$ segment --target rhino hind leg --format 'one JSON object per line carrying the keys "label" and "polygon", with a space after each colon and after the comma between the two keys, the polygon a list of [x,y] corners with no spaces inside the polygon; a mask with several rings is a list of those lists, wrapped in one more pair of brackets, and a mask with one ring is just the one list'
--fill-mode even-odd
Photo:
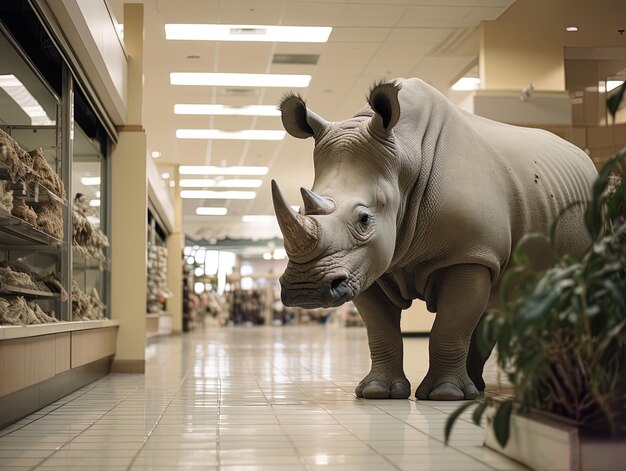
{"label": "rhino hind leg", "polygon": [[452,400],[475,399],[479,394],[477,386],[469,375],[467,365],[472,335],[488,303],[491,287],[491,274],[487,268],[479,265],[459,265],[447,268],[438,274],[435,289],[437,313],[430,336],[429,351],[429,371],[416,392],[416,398],[422,400]]}
{"label": "rhino hind leg", "polygon": [[392,304],[376,283],[358,296],[354,301],[366,325],[371,358],[371,369],[368,375],[356,386],[355,393],[357,397],[368,399],[407,399],[411,393],[411,386],[403,371],[403,347],[400,326],[401,309]]}
{"label": "rhino hind leg", "polygon": [[481,326],[485,321],[485,316],[483,315],[479,324],[474,330],[471,339],[466,364],[468,374],[478,390],[483,392],[486,386],[483,377],[483,372],[485,364],[495,346],[495,343],[486,346],[478,337],[479,333],[481,330]]}

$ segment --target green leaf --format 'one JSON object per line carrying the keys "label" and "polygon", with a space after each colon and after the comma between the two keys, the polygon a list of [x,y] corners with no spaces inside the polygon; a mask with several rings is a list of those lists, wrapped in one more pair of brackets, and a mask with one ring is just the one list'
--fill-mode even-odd
{"label": "green leaf", "polygon": [[487,402],[482,402],[474,411],[472,415],[472,419],[473,421],[476,425],[480,425],[481,418],[488,406]]}
{"label": "green leaf", "polygon": [[626,81],[607,99],[606,105],[609,112],[615,121],[615,116],[618,110],[624,95],[626,88]]}
{"label": "green leaf", "polygon": [[528,298],[527,307],[526,311],[519,313],[529,322],[545,315],[552,307],[559,297],[559,292],[552,291],[545,294],[541,293]]}
{"label": "green leaf", "polygon": [[504,401],[499,407],[494,417],[493,424],[494,433],[499,444],[504,448],[508,441],[510,433],[510,419],[512,412],[513,403],[510,401]]}
{"label": "green leaf", "polygon": [[454,412],[451,413],[446,422],[444,432],[444,439],[446,446],[449,440],[452,429],[454,424],[461,414],[472,405],[476,405],[476,401],[472,401],[463,404],[457,408]]}
{"label": "green leaf", "polygon": [[620,307],[622,312],[626,312],[626,293],[620,291],[613,281],[609,279],[603,280],[604,286],[608,289],[612,296],[612,298]]}

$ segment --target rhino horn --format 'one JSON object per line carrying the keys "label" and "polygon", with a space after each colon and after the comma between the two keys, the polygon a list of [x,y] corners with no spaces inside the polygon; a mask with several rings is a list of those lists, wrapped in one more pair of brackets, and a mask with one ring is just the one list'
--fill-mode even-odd
{"label": "rhino horn", "polygon": [[302,187],[300,190],[304,204],[305,213],[306,215],[317,214],[329,214],[334,211],[335,207],[334,202],[318,195],[312,191]]}
{"label": "rhino horn", "polygon": [[273,204],[279,225],[284,237],[285,250],[290,257],[303,257],[310,253],[316,248],[321,236],[319,223],[314,219],[310,217],[302,215],[292,209],[285,201],[275,181],[273,179],[271,183]]}

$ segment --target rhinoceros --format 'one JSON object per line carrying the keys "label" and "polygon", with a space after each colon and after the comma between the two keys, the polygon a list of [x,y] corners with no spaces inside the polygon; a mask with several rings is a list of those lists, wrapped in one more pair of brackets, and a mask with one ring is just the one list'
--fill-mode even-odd
{"label": "rhinoceros", "polygon": [[[547,131],[513,126],[493,121],[460,110],[424,81],[414,79],[397,79],[371,87],[367,105],[346,121],[328,122],[310,110],[300,96],[288,94],[279,105],[285,130],[295,138],[314,138],[314,180],[312,189],[300,188],[304,204],[297,213],[285,201],[275,181],[271,181],[273,202],[289,261],[280,281],[282,302],[287,306],[333,307],[352,300],[365,321],[371,357],[371,370],[354,390],[358,398],[408,398],[412,390],[403,370],[403,345],[400,327],[400,314],[416,299],[425,300],[428,310],[436,314],[429,341],[429,371],[415,392],[417,399],[456,400],[475,398],[485,386],[481,375],[488,355],[481,355],[472,334],[488,307],[496,302],[499,283],[505,271],[512,265],[512,251],[525,233],[546,231],[566,206],[556,227],[555,246],[559,252],[580,255],[591,243],[583,225],[583,207],[573,203],[587,201],[597,172],[589,157],[579,148]],[[539,246],[529,251],[538,264],[547,256]]]}

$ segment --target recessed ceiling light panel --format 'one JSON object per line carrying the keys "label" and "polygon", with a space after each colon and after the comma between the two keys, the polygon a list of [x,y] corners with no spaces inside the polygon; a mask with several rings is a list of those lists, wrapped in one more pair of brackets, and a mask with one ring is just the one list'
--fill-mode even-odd
{"label": "recessed ceiling light panel", "polygon": [[93,177],[81,177],[80,180],[81,184],[88,186],[97,186],[101,185],[101,177],[97,176]]}
{"label": "recessed ceiling light panel", "polygon": [[218,216],[222,216],[227,214],[228,213],[227,208],[223,207],[200,207],[196,208],[196,215]]}
{"label": "recessed ceiling light panel", "polygon": [[181,190],[181,197],[187,199],[254,199],[256,196],[256,192],[252,191],[222,191],[200,190]]}
{"label": "recessed ceiling light panel", "polygon": [[251,223],[260,222],[271,222],[276,221],[276,220],[275,216],[271,215],[245,215],[243,216],[242,217],[242,222],[253,222]]}
{"label": "recessed ceiling light panel", "polygon": [[193,40],[216,41],[295,42],[327,42],[332,31],[332,27],[290,26],[249,25],[215,24],[165,24],[165,35],[167,40]]}
{"label": "recessed ceiling light panel", "polygon": [[470,91],[479,89],[481,83],[480,78],[474,77],[462,77],[450,88],[455,91]]}
{"label": "recessed ceiling light panel", "polygon": [[308,87],[311,79],[311,75],[286,74],[255,74],[233,73],[214,73],[192,72],[172,72],[170,75],[170,84],[175,85],[202,86],[226,86],[231,87],[235,86],[248,87],[277,87],[300,88]]}
{"label": "recessed ceiling light panel", "polygon": [[197,139],[220,140],[283,140],[286,135],[286,131],[276,130],[246,130],[230,132],[212,129],[176,129],[176,137],[180,139]]}
{"label": "recessed ceiling light panel", "polygon": [[215,188],[213,187],[222,188],[259,188],[262,184],[262,180],[258,179],[181,179],[179,183],[179,187],[192,188]]}
{"label": "recessed ceiling light panel", "polygon": [[255,175],[262,176],[267,174],[269,168],[260,166],[234,166],[228,167],[206,166],[179,166],[179,173],[182,175],[243,175],[250,176]]}
{"label": "recessed ceiling light panel", "polygon": [[216,104],[174,104],[174,110],[175,114],[184,115],[218,115],[241,116],[281,116],[280,110],[276,106],[270,105],[260,105],[244,106],[240,107]]}
{"label": "recessed ceiling light panel", "polygon": [[20,80],[12,73],[7,75],[0,75],[0,87],[20,107],[25,114],[29,116],[32,125],[54,125],[55,121],[50,119],[41,105]]}

